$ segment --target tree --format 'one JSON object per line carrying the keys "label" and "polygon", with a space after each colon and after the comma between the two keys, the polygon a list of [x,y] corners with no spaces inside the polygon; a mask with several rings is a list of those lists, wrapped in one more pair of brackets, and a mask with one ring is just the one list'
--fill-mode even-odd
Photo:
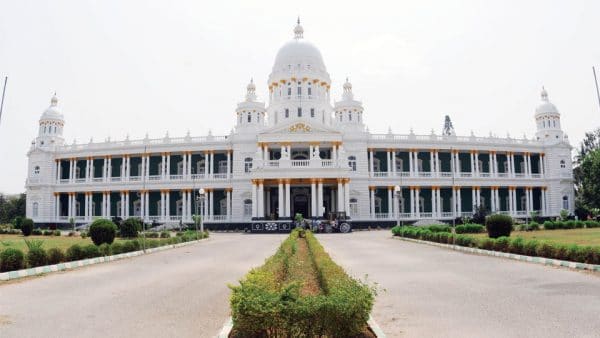
{"label": "tree", "polygon": [[583,140],[580,145],[580,148],[576,157],[576,162],[581,163],[587,154],[595,150],[600,149],[600,128],[598,128],[591,132],[587,132]]}
{"label": "tree", "polygon": [[600,208],[600,149],[596,149],[586,154],[578,168],[579,170],[579,175],[577,184],[578,202],[582,206],[589,210],[593,208]]}
{"label": "tree", "polygon": [[0,194],[0,223],[7,223],[11,222],[18,216],[25,217],[26,195],[24,194],[20,194],[15,197],[8,197],[8,198],[4,195]]}
{"label": "tree", "polygon": [[600,149],[600,127],[595,130],[586,133],[575,158],[573,173],[575,184],[575,191],[576,195],[575,204],[575,212],[579,218],[585,218],[590,212],[590,208],[598,208],[598,204],[593,197],[591,201],[589,198],[593,196],[592,193],[594,189],[593,185],[589,185],[590,180],[591,181],[597,180],[597,176],[588,176],[591,174],[593,175],[592,162],[594,161],[588,163],[584,169],[583,164],[589,156]]}

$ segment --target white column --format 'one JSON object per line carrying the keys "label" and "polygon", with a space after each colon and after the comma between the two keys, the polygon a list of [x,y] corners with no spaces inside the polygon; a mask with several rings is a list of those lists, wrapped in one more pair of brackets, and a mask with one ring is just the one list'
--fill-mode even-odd
{"label": "white column", "polygon": [[459,186],[456,192],[457,192],[457,207],[458,217],[462,217],[462,202],[461,189]]}
{"label": "white column", "polygon": [[54,203],[55,211],[55,221],[58,221],[60,216],[60,195],[59,193],[55,193],[55,205]]}
{"label": "white column", "polygon": [[544,159],[545,157],[543,153],[541,153],[540,156],[540,171],[541,177],[545,177],[545,161]]}
{"label": "white column", "polygon": [[229,149],[227,152],[227,174],[226,176],[228,180],[230,178],[231,168],[231,152]]}
{"label": "white column", "polygon": [[479,207],[481,204],[481,188],[479,187],[477,187],[476,192],[476,205]]}
{"label": "white column", "polygon": [[121,207],[120,212],[119,218],[120,216],[123,220],[125,217],[125,200],[124,193],[122,190],[120,193],[120,203]]}
{"label": "white column", "polygon": [[411,177],[415,175],[414,170],[414,163],[413,165],[414,159],[414,154],[413,150],[409,150],[408,154],[409,156],[409,176],[411,176]]}
{"label": "white column", "polygon": [[476,151],[474,154],[474,160],[475,170],[476,176],[479,176],[481,169],[479,163],[479,153]]}
{"label": "white column", "polygon": [[130,211],[130,191],[126,191],[125,194],[125,218],[129,218],[131,214]]}
{"label": "white column", "polygon": [[470,171],[472,176],[475,176],[475,171],[474,160],[474,156],[473,152],[470,152]]}
{"label": "white column", "polygon": [[531,177],[532,173],[531,162],[531,154],[529,153],[527,153],[527,176],[530,177]]}
{"label": "white column", "polygon": [[182,172],[183,180],[187,180],[188,178],[187,164],[188,156],[186,152],[185,151],[182,155]]}
{"label": "white column", "polygon": [[149,213],[149,191],[147,191],[144,193],[145,201],[145,212],[144,210],[145,219],[149,219],[150,214]]}
{"label": "white column", "polygon": [[171,175],[170,171],[171,165],[171,158],[170,153],[167,153],[166,158],[166,170],[165,168],[166,175],[166,179],[170,180]]}
{"label": "white column", "polygon": [[495,188],[493,187],[491,187],[490,194],[490,206],[491,210],[489,210],[493,213],[496,212],[496,203]]}
{"label": "white column", "polygon": [[343,187],[344,195],[344,202],[345,200],[343,211],[345,211],[348,215],[350,212],[350,194],[349,183],[349,179],[346,179],[344,183],[344,189]]}
{"label": "white column", "polygon": [[391,153],[388,149],[388,151],[386,151],[387,170],[387,173],[388,177],[391,176],[392,171],[391,158]]}
{"label": "white column", "polygon": [[322,217],[323,215],[322,210],[324,198],[323,193],[323,180],[319,179],[317,186],[317,210],[316,208],[317,217]]}
{"label": "white column", "polygon": [[70,193],[68,195],[68,218],[71,219],[69,218],[73,217],[73,195],[74,194]]}
{"label": "white column", "polygon": [[84,220],[87,221],[89,220],[89,198],[88,193],[84,193]]}
{"label": "white column", "polygon": [[214,151],[211,151],[210,156],[210,163],[209,172],[211,179],[214,173]]}
{"label": "white column", "polygon": [[258,217],[264,217],[265,208],[264,207],[265,198],[264,197],[264,184],[262,180],[259,180],[258,185]]}
{"label": "white column", "polygon": [[257,217],[257,195],[257,191],[255,182],[252,182],[252,218]]}
{"label": "white column", "polygon": [[391,154],[391,167],[394,178],[396,175],[396,150],[394,149],[392,149]]}
{"label": "white column", "polygon": [[453,217],[456,218],[457,216],[457,193],[454,186],[453,188],[452,186],[451,208],[451,212],[453,213]]}
{"label": "white column", "polygon": [[284,217],[285,210],[284,209],[285,202],[284,199],[284,193],[283,182],[284,181],[280,180],[278,182],[278,216],[280,217]]}
{"label": "white column", "polygon": [[311,217],[317,217],[318,213],[317,210],[317,206],[318,202],[317,201],[317,197],[316,182],[313,180],[311,183]]}
{"label": "white column", "polygon": [[501,211],[501,201],[499,195],[499,190],[498,186],[495,190],[496,209],[496,211]]}
{"label": "white column", "polygon": [[437,195],[436,191],[434,187],[431,187],[431,209],[432,217],[436,217],[437,203]]}
{"label": "white column", "polygon": [[160,193],[161,203],[160,214],[160,219],[163,220],[164,220],[165,214],[165,195],[164,191],[161,190]]}
{"label": "white column", "polygon": [[291,211],[291,200],[290,187],[290,183],[288,180],[285,184],[285,213],[286,217],[290,217]]}
{"label": "white column", "polygon": [[374,163],[373,165],[374,159],[374,153],[372,149],[370,149],[369,152],[369,171],[372,178],[374,176],[373,172],[374,168]]}
{"label": "white column", "polygon": [[413,187],[410,187],[410,208],[411,218],[413,218],[416,216],[415,207],[415,192]]}
{"label": "white column", "polygon": [[188,179],[191,179],[192,171],[191,172],[192,164],[192,153],[190,152],[187,156],[188,160],[187,161],[187,165],[186,170]]}
{"label": "white column", "polygon": [[[143,190],[139,192],[140,198],[140,215],[139,217],[141,218],[142,222],[145,220],[145,193]],[[142,163],[144,161],[142,156]],[[142,172],[143,174],[143,171]]]}
{"label": "white column", "polygon": [[72,183],[73,183],[74,179],[74,160],[72,159],[70,159],[69,166],[70,164],[69,175],[69,182]]}
{"label": "white column", "polygon": [[180,190],[181,200],[181,219],[182,221],[186,221],[187,209],[187,194],[186,190],[182,190],[181,192]]}
{"label": "white column", "polygon": [[166,158],[165,154],[162,154],[161,157],[161,171],[160,176],[161,174],[161,179],[164,180],[166,176],[165,169],[166,162]]}
{"label": "white column", "polygon": [[418,187],[416,188],[415,189],[415,209],[416,218],[420,218],[420,188]]}
{"label": "white column", "polygon": [[434,150],[430,150],[430,173],[431,177],[433,177],[435,176],[434,171],[435,173],[435,159]]}
{"label": "white column", "polygon": [[517,210],[516,199],[516,189],[512,188],[510,191],[511,195],[510,194],[511,210],[511,214],[514,215],[515,215]]}
{"label": "white column", "polygon": [[531,200],[530,193],[531,192],[529,187],[526,187],[525,189],[526,207],[526,211],[528,216],[531,211],[531,207],[530,204]]}
{"label": "white column", "polygon": [[[210,219],[212,220],[215,213],[214,207],[215,205],[215,192],[213,189],[209,189],[211,190],[208,193],[209,198],[208,211],[209,216],[210,214]],[[261,216],[259,217],[264,217],[264,214],[258,214]],[[259,210],[259,213],[262,212],[264,212],[264,210],[262,211]],[[262,189],[258,191],[262,193]],[[262,208],[262,201],[260,205]],[[212,158],[211,161],[212,163]]]}
{"label": "white column", "polygon": [[369,187],[370,195],[370,204],[371,218],[373,218],[373,220],[376,216],[375,203],[375,187]]}
{"label": "white column", "polygon": [[106,196],[107,198],[107,211],[106,209],[107,215],[105,215],[109,218],[112,217],[111,208],[111,192],[109,191]]}
{"label": "white column", "polygon": [[231,220],[232,212],[232,193],[231,189],[227,189],[226,191],[227,197],[227,219],[230,220]]}
{"label": "white column", "polygon": [[170,221],[170,190],[167,190],[165,193],[165,215],[168,221],[169,219]]}
{"label": "white column", "polygon": [[547,212],[546,203],[546,188],[544,187],[542,187],[541,194],[541,216],[545,216]]}
{"label": "white column", "polygon": [[337,210],[340,211],[344,211],[349,212],[349,210],[344,210],[344,200],[345,196],[343,188],[343,180],[341,179],[337,179]]}
{"label": "white column", "polygon": [[514,178],[515,176],[515,169],[514,154],[512,153],[510,154],[509,169],[510,173],[510,177]]}
{"label": "white column", "polygon": [[439,156],[439,151],[437,150],[435,150],[435,176],[438,177],[440,176],[441,168]]}
{"label": "white column", "polygon": [[204,179],[207,179],[209,176],[210,158],[210,156],[209,151],[205,151],[204,154],[205,167],[204,170]]}
{"label": "white column", "polygon": [[56,163],[55,170],[55,180],[57,184],[60,183],[60,160],[55,160],[55,165]]}
{"label": "white column", "polygon": [[461,172],[460,159],[460,152],[457,151],[454,155],[455,165],[455,171],[457,174]]}
{"label": "white column", "polygon": [[270,217],[271,213],[271,198],[270,189],[266,188],[268,189],[265,189],[265,215],[266,217]]}
{"label": "white column", "polygon": [[441,190],[439,187],[436,189],[437,203],[436,202],[437,210],[437,217],[441,217],[442,215],[442,211],[441,194]]}
{"label": "white column", "polygon": [[145,166],[146,174],[146,179],[148,179],[150,175],[151,160],[151,156],[149,155],[147,155],[146,158],[146,168]]}
{"label": "white column", "polygon": [[129,182],[131,175],[131,159],[130,155],[127,155],[127,163],[126,174],[126,178]]}

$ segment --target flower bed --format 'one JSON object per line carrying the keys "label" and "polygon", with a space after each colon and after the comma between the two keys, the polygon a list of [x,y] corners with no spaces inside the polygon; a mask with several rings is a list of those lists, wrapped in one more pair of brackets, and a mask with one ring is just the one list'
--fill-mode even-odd
{"label": "flower bed", "polygon": [[232,337],[295,337],[299,336],[354,337],[375,337],[372,333],[366,329],[376,290],[363,283],[348,276],[343,269],[332,260],[311,232],[294,230],[282,244],[274,255],[267,259],[264,265],[249,272],[238,286],[230,286],[232,290],[231,301],[233,324]]}
{"label": "flower bed", "polygon": [[482,249],[511,253],[521,255],[534,256],[575,262],[593,264],[600,264],[600,246],[584,246],[573,244],[569,245],[554,243],[532,239],[526,240],[520,237],[478,238],[478,237],[461,234],[443,233],[436,233],[431,231],[425,227],[403,226],[404,227],[394,227],[391,232],[397,236],[447,244],[453,244],[466,247],[476,247]]}

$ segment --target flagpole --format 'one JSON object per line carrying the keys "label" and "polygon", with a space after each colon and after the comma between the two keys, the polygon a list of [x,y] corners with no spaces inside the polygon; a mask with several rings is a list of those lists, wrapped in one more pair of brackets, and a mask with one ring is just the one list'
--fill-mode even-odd
{"label": "flagpole", "polygon": [[592,68],[593,70],[594,79],[597,93],[599,107],[600,109],[600,93],[598,85],[598,83],[596,73],[594,65]]}
{"label": "flagpole", "polygon": [[3,109],[3,105],[4,101],[5,93],[7,82],[7,76],[5,76],[4,86],[3,89],[2,96],[0,104],[0,120],[1,122],[1,118]]}

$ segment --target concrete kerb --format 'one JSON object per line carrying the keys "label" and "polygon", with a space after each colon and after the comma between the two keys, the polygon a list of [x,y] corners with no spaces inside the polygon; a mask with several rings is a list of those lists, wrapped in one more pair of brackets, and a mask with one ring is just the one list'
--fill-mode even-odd
{"label": "concrete kerb", "polygon": [[[217,336],[217,338],[227,338],[231,332],[233,325],[232,317],[229,317],[223,326],[220,332]],[[376,336],[376,337],[381,338],[386,338],[385,334],[383,332],[376,322],[375,321],[372,316],[370,316],[367,322],[367,323]]]}
{"label": "concrete kerb", "polygon": [[420,240],[397,236],[393,236],[393,238],[406,241],[417,243],[430,245],[463,252],[511,259],[521,261],[534,263],[538,264],[549,265],[560,267],[564,267],[577,270],[586,270],[594,272],[600,272],[600,265],[591,264],[566,261],[548,258],[528,256],[502,252],[480,249],[479,248],[465,247],[454,245]]}
{"label": "concrete kerb", "polygon": [[211,237],[208,238],[181,243],[162,246],[148,249],[131,252],[108,256],[98,257],[50,265],[0,273],[0,281],[7,281],[27,277],[40,275],[60,271],[68,270],[80,267],[114,261],[162,251],[194,244],[208,239]]}

